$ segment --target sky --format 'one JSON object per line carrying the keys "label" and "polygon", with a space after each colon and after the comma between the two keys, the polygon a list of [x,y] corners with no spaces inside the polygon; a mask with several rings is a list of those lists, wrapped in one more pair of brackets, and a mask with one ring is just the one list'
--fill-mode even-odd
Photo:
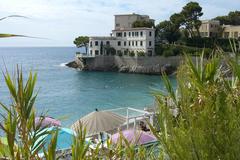
{"label": "sky", "polygon": [[[0,38],[0,47],[11,47],[15,46],[19,47],[34,46],[74,46],[73,41],[76,37],[81,35],[88,36],[108,36],[113,28],[114,26],[114,15],[117,14],[136,13],[141,14],[146,14],[157,21],[155,23],[168,19],[173,13],[180,12],[184,5],[190,1],[186,0],[0,0],[0,18],[9,15],[21,15],[29,18],[11,18],[0,21],[0,33],[7,33],[18,34],[37,37],[41,37],[44,39],[24,38]],[[225,15],[230,11],[240,10],[240,0],[199,0],[197,1],[203,9],[204,14],[201,19],[210,19],[220,15]]]}

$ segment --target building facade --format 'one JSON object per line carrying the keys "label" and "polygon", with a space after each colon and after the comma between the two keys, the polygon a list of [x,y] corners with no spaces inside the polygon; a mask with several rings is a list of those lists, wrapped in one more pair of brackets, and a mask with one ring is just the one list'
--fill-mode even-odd
{"label": "building facade", "polygon": [[239,39],[240,37],[240,26],[225,25],[221,26],[223,27],[223,38],[232,38]]}
{"label": "building facade", "polygon": [[201,25],[199,29],[200,35],[202,37],[216,37],[219,35],[220,27],[221,29],[220,22],[216,20],[203,20]]}
{"label": "building facade", "polygon": [[125,55],[138,56],[139,54],[147,56],[151,56],[154,55],[155,43],[155,29],[153,28],[144,28],[146,27],[138,28],[132,28],[132,23],[136,21],[137,20],[147,20],[151,21],[153,20],[149,18],[149,16],[144,15],[131,14],[127,15],[115,15],[115,28],[116,29],[112,30],[111,36],[107,37],[90,37],[89,42],[89,50],[88,54],[91,56],[110,55]]}
{"label": "building facade", "polygon": [[115,30],[122,29],[127,29],[132,28],[133,23],[136,21],[142,20],[146,21],[150,21],[154,23],[155,20],[153,19],[149,19],[151,18],[147,15],[141,15],[133,13],[134,14],[129,14],[115,15]]}
{"label": "building facade", "polygon": [[217,20],[203,20],[201,25],[199,29],[199,30],[201,37],[217,37],[228,38],[232,38],[239,39],[240,37],[240,26],[226,25],[220,25],[220,22]]}

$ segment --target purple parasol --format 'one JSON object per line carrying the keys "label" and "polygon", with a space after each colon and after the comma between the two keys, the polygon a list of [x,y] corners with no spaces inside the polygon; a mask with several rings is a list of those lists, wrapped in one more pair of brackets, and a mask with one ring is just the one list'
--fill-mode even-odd
{"label": "purple parasol", "polygon": [[[122,131],[122,134],[128,141],[129,142],[133,144],[139,145],[146,144],[146,143],[153,142],[157,140],[154,136],[146,132],[137,130],[124,130],[126,131]],[[121,134],[117,133],[113,135],[112,136],[111,138],[113,143],[117,143],[119,139],[120,135]]]}
{"label": "purple parasol", "polygon": [[61,122],[60,121],[50,117],[36,117],[35,120],[35,125],[40,125],[41,122],[41,127],[48,127],[57,126],[61,126]]}

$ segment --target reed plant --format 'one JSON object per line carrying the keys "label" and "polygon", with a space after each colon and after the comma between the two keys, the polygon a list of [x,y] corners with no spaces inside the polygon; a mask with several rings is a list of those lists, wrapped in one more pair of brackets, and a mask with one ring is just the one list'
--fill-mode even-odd
{"label": "reed plant", "polygon": [[[155,128],[151,127],[155,135],[159,140],[161,148],[159,156],[160,159],[183,160],[216,159],[220,160],[231,159],[240,159],[239,151],[240,149],[240,101],[239,97],[240,93],[240,68],[237,48],[233,46],[233,55],[230,56],[219,50],[207,60],[203,58],[203,56],[194,61],[189,56],[185,55],[185,63],[180,66],[177,73],[177,86],[176,93],[166,74],[163,78],[166,88],[166,92],[156,92],[155,95],[157,102],[159,111],[158,117],[158,124],[160,128],[160,132],[156,132]],[[173,112],[177,113],[174,117]]]}

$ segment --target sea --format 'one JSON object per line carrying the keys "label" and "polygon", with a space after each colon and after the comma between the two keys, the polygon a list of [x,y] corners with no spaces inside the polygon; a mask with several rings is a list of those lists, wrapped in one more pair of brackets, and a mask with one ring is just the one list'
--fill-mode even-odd
{"label": "sea", "polygon": [[[35,89],[35,93],[38,93],[35,105],[37,113],[37,115],[47,115],[61,120],[63,126],[68,127],[77,120],[96,109],[101,110],[132,107],[133,108],[141,109],[154,104],[154,99],[153,92],[157,90],[165,91],[164,85],[160,75],[150,75],[134,74],[110,72],[99,72],[81,71],[66,67],[65,64],[75,59],[75,53],[81,51],[82,49],[71,47],[0,47],[0,67],[1,71],[0,76],[0,102],[1,102],[9,106],[11,103],[11,97],[4,81],[3,73],[7,71],[13,76],[16,72],[16,67],[22,68],[25,81],[30,71],[37,74],[37,83]],[[170,77],[170,80],[173,86],[176,86],[176,81],[175,77]]]}

